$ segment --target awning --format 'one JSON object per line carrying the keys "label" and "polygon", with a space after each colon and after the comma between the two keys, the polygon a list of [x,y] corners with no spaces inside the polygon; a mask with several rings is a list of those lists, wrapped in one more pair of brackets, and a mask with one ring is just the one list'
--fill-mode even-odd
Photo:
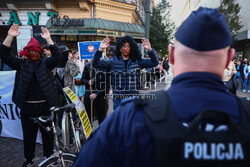
{"label": "awning", "polygon": [[136,38],[142,38],[145,36],[145,32],[144,27],[141,26],[137,24],[126,23],[122,22],[108,20],[96,18],[73,19],[71,19],[67,18],[69,17],[65,17],[60,19],[58,18],[49,19],[46,25],[46,26],[49,30],[52,36],[53,35],[91,35],[110,36],[114,36],[118,37],[126,35],[134,36],[132,37]]}

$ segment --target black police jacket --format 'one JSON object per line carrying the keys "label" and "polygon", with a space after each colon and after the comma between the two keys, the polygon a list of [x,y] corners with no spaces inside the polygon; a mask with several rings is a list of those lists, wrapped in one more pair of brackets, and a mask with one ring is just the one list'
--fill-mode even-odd
{"label": "black police jacket", "polygon": [[[165,91],[156,91],[151,93],[155,98],[146,100],[138,99],[135,102],[135,107],[138,108],[143,109],[145,118],[153,138],[155,159],[155,165],[153,166],[160,167],[172,166],[191,167],[199,166],[206,167],[224,167],[249,166],[250,160],[250,134],[249,130],[250,124],[250,103],[249,99],[241,98],[236,97],[240,108],[241,116],[241,122],[237,125],[226,112],[215,110],[211,110],[201,111],[192,121],[187,124],[181,122],[177,117],[172,106],[170,99]],[[183,110],[185,110],[185,106],[183,106]]]}

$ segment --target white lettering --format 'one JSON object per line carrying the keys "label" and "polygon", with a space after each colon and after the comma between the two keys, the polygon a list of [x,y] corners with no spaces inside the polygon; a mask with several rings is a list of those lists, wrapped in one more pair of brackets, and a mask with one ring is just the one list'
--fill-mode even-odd
{"label": "white lettering", "polygon": [[189,158],[189,154],[193,151],[193,144],[190,142],[186,142],[184,143],[185,145],[184,154],[184,158],[187,159]]}
{"label": "white lettering", "polygon": [[225,154],[221,151],[224,150],[225,150],[225,148],[224,144],[220,143],[217,145],[217,150],[216,148],[217,152],[217,159],[219,160],[223,160],[225,156]]}
{"label": "white lettering", "polygon": [[235,154],[234,159],[244,159],[244,155],[242,147],[240,143],[236,143],[235,148]]}
{"label": "white lettering", "polygon": [[233,158],[233,146],[235,146],[231,143],[229,143],[229,149],[227,153],[225,153],[226,159],[228,160],[232,160]]}
{"label": "white lettering", "polygon": [[194,147],[194,158],[197,159],[201,159],[202,157],[202,147],[201,143],[196,143]]}
{"label": "white lettering", "polygon": [[211,157],[212,156],[208,154],[208,150],[207,146],[208,148],[207,143],[203,143],[203,159],[210,159]]}
{"label": "white lettering", "polygon": [[215,160],[216,150],[216,144],[215,143],[211,143],[211,159],[214,160]]}
{"label": "white lettering", "polygon": [[[226,145],[223,143],[209,143],[211,144],[205,143],[201,143],[197,142],[195,143],[189,142],[185,142],[184,145],[184,158],[187,159],[191,159],[193,158],[197,160],[203,159],[204,160],[243,160],[244,158],[244,154],[241,143],[230,143]],[[209,148],[210,146],[210,150]]]}

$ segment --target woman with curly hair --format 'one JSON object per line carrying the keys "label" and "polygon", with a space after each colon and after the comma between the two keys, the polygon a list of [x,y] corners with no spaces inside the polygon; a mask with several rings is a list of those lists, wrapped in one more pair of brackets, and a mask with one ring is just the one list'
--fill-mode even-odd
{"label": "woman with curly hair", "polygon": [[150,59],[143,59],[138,46],[134,39],[130,36],[125,36],[118,39],[116,43],[116,49],[114,58],[107,60],[99,60],[105,48],[107,48],[110,44],[110,39],[106,38],[102,41],[98,50],[95,54],[93,60],[93,66],[97,68],[109,68],[111,71],[111,82],[113,93],[114,100],[114,104],[113,109],[117,107],[122,99],[137,95],[140,87],[140,68],[151,68],[157,66],[159,62],[157,52],[153,49],[152,49],[148,39],[142,39],[143,46],[148,52]]}

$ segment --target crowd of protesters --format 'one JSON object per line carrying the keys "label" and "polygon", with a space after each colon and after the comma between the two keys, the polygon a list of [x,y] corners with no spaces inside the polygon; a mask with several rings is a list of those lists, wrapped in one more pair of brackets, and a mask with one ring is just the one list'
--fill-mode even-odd
{"label": "crowd of protesters", "polygon": [[223,80],[225,84],[228,88],[231,93],[236,94],[236,90],[239,89],[241,90],[242,88],[242,92],[250,92],[250,63],[247,58],[242,59],[242,55],[238,55],[231,61],[229,65],[224,71],[224,76]]}
{"label": "crowd of protesters", "polygon": [[[80,99],[84,105],[89,118],[92,117],[91,112],[92,104],[95,116],[100,124],[105,122],[101,128],[97,133],[90,141],[80,154],[75,165],[82,166],[84,158],[99,151],[97,157],[100,161],[96,162],[93,158],[86,161],[89,164],[102,163],[103,158],[109,154],[102,154],[106,149],[105,142],[111,145],[110,150],[115,149],[119,150],[119,154],[112,153],[111,157],[119,159],[120,154],[126,153],[123,163],[129,164],[132,156],[138,156],[137,133],[141,133],[145,138],[140,141],[140,153],[143,153],[144,145],[150,146],[147,153],[148,157],[153,157],[152,152],[152,140],[158,141],[159,139],[154,136],[150,138],[148,128],[143,116],[140,112],[143,108],[144,102],[135,100],[135,105],[133,100],[139,93],[142,88],[141,81],[142,69],[146,70],[146,86],[149,87],[150,83],[155,83],[157,70],[164,72],[165,78],[169,75],[169,56],[164,57],[159,64],[159,58],[156,52],[152,47],[148,39],[141,39],[143,48],[147,51],[148,57],[142,59],[142,54],[135,40],[130,36],[119,37],[116,42],[114,57],[105,59],[100,59],[104,51],[110,44],[110,38],[103,39],[98,50],[94,53],[93,61],[87,62],[80,60],[78,50],[71,50],[66,46],[62,45],[58,47],[51,39],[49,31],[43,27],[41,29],[41,36],[48,42],[43,48],[35,38],[31,38],[26,47],[19,53],[19,57],[10,54],[12,40],[20,34],[18,25],[12,25],[6,38],[0,48],[0,70],[7,69],[11,69],[16,70],[15,83],[13,93],[13,101],[21,110],[21,120],[24,139],[24,153],[25,159],[23,166],[30,166],[34,164],[33,160],[34,158],[36,135],[39,127],[42,134],[44,154],[45,157],[49,157],[53,152],[53,141],[50,136],[31,119],[31,117],[48,116],[51,114],[49,108],[58,105],[64,105],[64,100],[59,97],[63,87],[69,87]],[[210,13],[214,13],[211,17],[211,23],[217,19],[215,15],[220,16],[221,26],[215,25],[210,25],[221,29],[227,38],[222,45],[219,43],[214,43],[215,48],[211,49],[210,46],[206,46],[196,45],[190,42],[190,37],[185,32],[189,29],[181,29],[186,26],[190,28],[190,24],[186,21],[175,34],[175,46],[171,45],[169,47],[170,58],[171,64],[175,65],[174,71],[176,76],[172,86],[167,93],[172,101],[177,115],[172,118],[182,119],[185,122],[190,122],[192,116],[183,112],[183,106],[186,105],[188,110],[195,115],[201,110],[209,110],[211,105],[216,109],[227,112],[233,110],[238,112],[236,101],[227,91],[235,95],[237,90],[242,88],[242,92],[250,92],[250,61],[240,55],[231,60],[234,55],[234,49],[228,48],[232,43],[224,16],[212,9],[200,8],[197,12],[197,19],[195,15],[188,17],[191,21],[199,19],[203,20]],[[107,95],[111,89],[113,93],[113,109],[123,111],[120,115],[116,113],[112,115],[108,121],[104,121],[107,115],[108,106]],[[198,106],[201,95],[196,86],[192,85],[194,81],[202,84],[198,85],[201,92],[210,96],[205,98],[206,105],[202,106]],[[132,142],[127,144],[132,148],[131,152],[117,148],[116,139],[120,142],[127,142],[131,138]],[[229,101],[231,106],[226,108],[217,105],[219,100],[225,104]],[[184,57],[184,53],[194,62],[198,62],[199,69]],[[118,127],[125,131],[122,137],[116,133]],[[211,63],[217,59],[219,63],[215,63],[218,68],[214,70]],[[104,142],[98,145],[99,139],[103,134],[105,137]],[[206,33],[202,31],[195,37],[198,39]],[[131,108],[131,112],[134,116],[124,112],[127,108]],[[186,100],[193,100],[192,106],[186,104]],[[87,147],[95,148],[87,155]],[[137,128],[142,126],[145,131],[137,132]],[[114,135],[113,143],[107,138]],[[218,65],[223,65],[227,67],[222,75],[223,67]],[[224,89],[221,79],[223,79],[225,85],[228,89]],[[193,110],[193,103],[197,103],[197,108]],[[149,114],[147,117],[153,120],[155,117]],[[134,167],[139,161],[131,161]],[[139,157],[140,163],[145,164],[144,160]],[[188,98],[190,92],[196,95]],[[237,113],[235,119],[237,123],[239,122]],[[153,164],[152,159],[149,159],[148,164]],[[218,56],[217,53],[223,53],[223,57]],[[139,108],[130,107],[139,104]],[[105,159],[111,161],[110,156]],[[215,100],[211,103],[208,101],[212,99]],[[125,134],[131,133],[132,137]],[[158,107],[154,106],[158,111],[160,103]],[[219,36],[216,32],[210,32],[215,34]],[[180,90],[186,92],[184,95]],[[108,137],[104,135],[110,133]],[[134,121],[135,117],[138,122]],[[211,92],[215,92],[211,96]],[[126,101],[122,101],[125,97]],[[163,160],[158,161],[163,163]]]}

